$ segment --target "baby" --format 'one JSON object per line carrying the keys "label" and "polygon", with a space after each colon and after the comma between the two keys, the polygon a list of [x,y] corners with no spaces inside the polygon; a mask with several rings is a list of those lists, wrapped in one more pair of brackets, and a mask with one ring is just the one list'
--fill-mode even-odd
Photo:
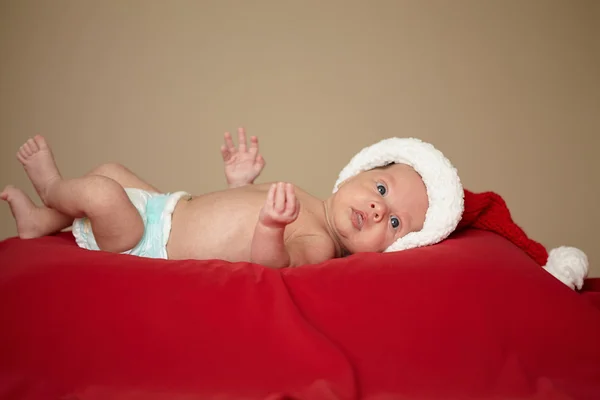
{"label": "baby", "polygon": [[[72,225],[78,246],[88,249],[166,259],[219,259],[233,262],[246,261],[277,268],[314,264],[333,258],[359,252],[382,252],[415,247],[440,241],[455,228],[462,210],[462,187],[454,169],[442,155],[430,145],[414,139],[387,139],[358,153],[341,173],[332,195],[322,200],[289,183],[253,184],[266,163],[258,151],[258,139],[253,136],[248,147],[244,128],[238,130],[239,146],[235,148],[231,135],[225,132],[225,143],[221,148],[229,189],[200,195],[191,195],[185,192],[162,193],[121,165],[105,163],[80,178],[64,179],[59,172],[49,145],[44,137],[38,135],[23,144],[16,155],[45,206],[39,207],[20,189],[8,185],[0,194],[0,198],[9,203],[20,238],[35,238],[54,233]],[[438,196],[435,187],[441,185],[445,196]],[[454,196],[447,196],[447,185],[452,185]]]}

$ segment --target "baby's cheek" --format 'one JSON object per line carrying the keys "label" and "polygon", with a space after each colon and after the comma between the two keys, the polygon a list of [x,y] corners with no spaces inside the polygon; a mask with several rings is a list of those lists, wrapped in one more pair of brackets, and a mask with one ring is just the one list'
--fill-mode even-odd
{"label": "baby's cheek", "polygon": [[384,248],[386,249],[396,241],[400,236],[397,231],[393,231],[390,229],[388,229],[385,235],[384,244]]}

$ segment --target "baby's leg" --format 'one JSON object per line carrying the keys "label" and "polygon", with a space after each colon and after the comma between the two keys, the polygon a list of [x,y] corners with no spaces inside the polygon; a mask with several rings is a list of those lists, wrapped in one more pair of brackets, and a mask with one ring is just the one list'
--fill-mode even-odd
{"label": "baby's leg", "polygon": [[91,175],[73,179],[63,179],[60,174],[56,165],[51,151],[44,138],[40,136],[36,136],[33,141],[29,140],[19,152],[18,157],[23,164],[28,175],[45,205],[56,210],[65,215],[74,218],[86,216],[90,219],[93,233],[100,249],[113,252],[122,252],[133,248],[139,241],[143,234],[144,227],[142,219],[134,205],[130,201],[123,187],[116,181],[108,177],[97,175]]}
{"label": "baby's leg", "polygon": [[[17,230],[19,237],[24,239],[35,238],[58,232],[72,225],[74,218],[51,208],[35,205],[26,193],[21,190],[8,185],[0,195],[0,199],[8,202],[17,225]],[[105,163],[91,170],[87,175],[99,175],[114,179],[122,186],[142,189],[153,192],[160,192],[157,188],[144,181],[124,166],[116,163]],[[29,157],[35,152],[49,152],[50,159],[54,160],[50,147],[42,143],[43,138],[37,137],[27,141],[19,150],[17,157],[24,166],[29,175],[37,175],[28,162]],[[42,186],[34,183],[36,190],[39,195]]]}
{"label": "baby's leg", "polygon": [[[24,192],[11,186],[7,186],[3,192],[3,200],[7,201],[16,220],[18,233],[21,238],[35,238],[57,232],[72,225],[74,218],[47,207],[37,207]],[[113,163],[106,163],[95,168],[86,175],[99,175],[114,179],[123,187],[139,188],[147,191],[161,193],[158,189],[143,180],[121,164]],[[47,145],[43,150],[38,144],[41,138],[34,138],[27,141],[19,150],[17,157],[23,164],[27,170],[31,170],[27,161],[34,151],[49,151],[51,160],[54,156]],[[36,190],[38,194],[40,185],[36,185]]]}
{"label": "baby's leg", "polygon": [[57,232],[71,224],[74,219],[57,211],[43,206],[39,207],[34,204],[26,193],[19,189],[12,186],[7,186],[0,194],[0,199],[8,202],[12,213],[16,221],[18,236],[23,239],[29,239],[36,238]]}

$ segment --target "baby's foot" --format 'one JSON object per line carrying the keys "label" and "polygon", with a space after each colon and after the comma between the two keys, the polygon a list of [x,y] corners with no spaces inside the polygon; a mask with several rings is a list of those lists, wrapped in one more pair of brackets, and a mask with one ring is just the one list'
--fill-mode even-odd
{"label": "baby's foot", "polygon": [[17,158],[22,164],[28,176],[40,197],[45,205],[48,189],[51,184],[62,178],[56,164],[51,150],[44,137],[37,135],[34,138],[30,139],[22,145],[17,154]]}
{"label": "baby's foot", "polygon": [[7,186],[0,194],[0,199],[8,202],[12,213],[16,221],[18,236],[23,239],[30,239],[42,236],[44,231],[40,225],[40,221],[37,214],[41,211],[22,190],[19,189],[12,186]]}

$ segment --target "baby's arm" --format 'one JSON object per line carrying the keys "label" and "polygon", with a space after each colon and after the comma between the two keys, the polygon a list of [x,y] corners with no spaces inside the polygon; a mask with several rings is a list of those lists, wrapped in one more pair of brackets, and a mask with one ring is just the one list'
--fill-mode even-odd
{"label": "baby's arm", "polygon": [[274,268],[281,268],[290,266],[291,262],[290,254],[284,242],[284,234],[286,226],[295,221],[299,213],[300,206],[294,192],[293,186],[288,183],[279,183],[272,185],[268,192],[266,201],[259,215],[259,219],[256,225],[252,241],[251,250],[251,262]]}
{"label": "baby's arm", "polygon": [[258,140],[256,136],[251,136],[249,149],[247,148],[246,139],[246,134],[244,128],[238,128],[238,140],[239,148],[236,149],[229,131],[224,134],[225,144],[221,146],[221,152],[225,167],[225,175],[229,188],[233,188],[242,186],[253,183],[260,174],[265,165],[265,160],[258,152]]}

